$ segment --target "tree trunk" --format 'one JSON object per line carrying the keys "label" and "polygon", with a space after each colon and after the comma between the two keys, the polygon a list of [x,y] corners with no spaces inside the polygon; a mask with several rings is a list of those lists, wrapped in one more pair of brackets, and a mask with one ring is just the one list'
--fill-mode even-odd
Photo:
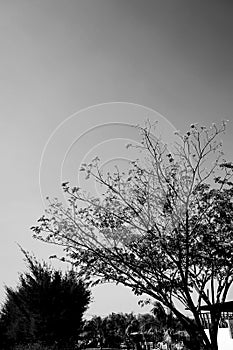
{"label": "tree trunk", "polygon": [[218,350],[218,348],[213,348],[210,341],[208,341],[208,337],[207,336],[204,332],[205,332],[203,328],[200,326],[199,328],[197,324],[196,324],[194,320],[186,319],[187,320],[183,320],[183,325],[190,337],[190,341],[186,341],[187,345],[190,350]]}
{"label": "tree trunk", "polygon": [[192,350],[218,350],[217,335],[217,331],[214,330],[210,331],[210,344],[204,344],[203,339],[201,333],[196,330],[197,331],[189,331],[190,338],[190,342],[188,344],[189,349]]}
{"label": "tree trunk", "polygon": [[[188,346],[190,350],[203,350],[203,343],[202,339],[199,334],[200,333],[194,332],[189,332],[190,337],[190,341],[188,342]],[[205,350],[210,350],[206,348]]]}
{"label": "tree trunk", "polygon": [[218,344],[217,340],[218,332],[218,327],[220,315],[220,313],[211,313],[211,322],[209,330],[211,345],[213,350],[218,350]]}

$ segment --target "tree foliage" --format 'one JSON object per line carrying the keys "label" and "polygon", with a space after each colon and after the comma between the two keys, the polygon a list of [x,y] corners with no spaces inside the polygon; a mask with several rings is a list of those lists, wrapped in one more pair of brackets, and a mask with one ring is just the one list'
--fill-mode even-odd
{"label": "tree foliage", "polygon": [[99,316],[94,316],[89,320],[86,321],[83,329],[83,344],[87,347],[97,347],[98,345],[105,348],[120,348],[123,344],[125,348],[130,349],[134,348],[137,343],[146,345],[145,344],[152,341],[154,345],[159,341],[162,341],[164,336],[164,331],[169,329],[170,333],[175,334],[178,330],[182,330],[182,327],[177,319],[171,315],[166,313],[166,312],[162,305],[157,303],[153,309],[153,314],[149,313],[136,315],[132,313],[128,314],[118,313],[114,313],[102,318]]}
{"label": "tree foliage", "polygon": [[83,327],[85,344],[88,347],[95,347],[120,348],[120,344],[124,342],[128,344],[129,340],[126,333],[127,326],[136,318],[133,314],[112,313],[112,314],[102,318],[99,316],[95,316],[85,322],[84,329]]}
{"label": "tree foliage", "polygon": [[[220,137],[225,131],[227,123],[223,122],[218,126],[214,124],[209,128],[193,124],[184,135],[177,133],[177,142],[170,148],[159,139],[153,136],[153,127],[149,124],[140,129],[142,136],[141,144],[136,146],[139,153],[139,160],[133,160],[127,174],[121,173],[118,169],[113,173],[102,174],[97,157],[92,163],[83,165],[82,170],[86,172],[86,177],[94,179],[106,189],[103,196],[92,196],[83,192],[80,188],[70,186],[67,182],[63,184],[63,188],[68,197],[68,206],[62,205],[58,200],[50,201],[46,214],[39,219],[39,225],[32,227],[35,237],[46,241],[64,246],[68,259],[80,266],[84,275],[95,276],[95,282],[115,281],[129,287],[138,295],[145,293],[153,300],[159,301],[169,308],[183,324],[194,340],[194,348],[217,349],[217,333],[220,311],[215,308],[211,313],[210,341],[207,337],[201,322],[200,307],[204,303],[210,307],[214,304],[224,302],[233,280],[233,262],[232,199],[233,185],[231,181],[233,165],[224,159]],[[176,300],[193,314],[193,323],[177,305]]]}
{"label": "tree foliage", "polygon": [[29,271],[20,275],[19,283],[17,289],[6,287],[6,300],[2,308],[0,320],[3,338],[5,339],[5,345],[8,350],[10,346],[18,344],[24,344],[37,342],[41,342],[44,346],[49,345],[56,344],[64,349],[64,344],[77,340],[78,333],[82,324],[82,317],[90,301],[90,292],[84,282],[80,279],[78,279],[74,271],[70,271],[63,275],[61,271],[54,270],[45,263],[41,263],[24,252],[28,265]]}

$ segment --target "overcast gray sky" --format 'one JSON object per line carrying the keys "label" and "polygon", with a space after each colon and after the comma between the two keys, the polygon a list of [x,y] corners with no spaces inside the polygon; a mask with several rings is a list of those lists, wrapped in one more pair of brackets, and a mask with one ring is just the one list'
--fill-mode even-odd
{"label": "overcast gray sky", "polygon": [[[1,0],[0,5],[0,56],[1,184],[0,215],[1,219],[0,254],[0,295],[3,299],[3,284],[14,285],[18,277],[18,273],[24,269],[24,262],[15,241],[45,260],[54,250],[52,246],[45,246],[32,238],[29,229],[43,212],[42,196],[55,194],[62,177],[70,177],[75,180],[74,174],[82,159],[93,154],[111,150],[106,159],[126,158],[123,148],[126,140],[138,140],[127,124],[142,122],[147,117],[158,119],[167,126],[168,138],[173,128],[185,131],[192,122],[210,123],[224,119],[232,121],[233,101],[233,2],[229,0],[85,0]],[[136,304],[136,300],[129,291],[108,286],[96,288],[90,313],[105,314],[114,311],[142,311]],[[231,122],[225,140],[226,155],[232,159],[233,139],[233,127]],[[107,103],[116,101],[127,102],[123,105]],[[39,173],[41,177],[41,186],[39,186]]]}

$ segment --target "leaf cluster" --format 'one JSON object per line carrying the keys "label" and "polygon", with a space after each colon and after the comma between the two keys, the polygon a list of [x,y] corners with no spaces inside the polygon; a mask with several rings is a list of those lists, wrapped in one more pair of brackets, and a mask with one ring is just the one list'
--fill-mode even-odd
{"label": "leaf cluster", "polygon": [[35,258],[31,257],[28,253],[24,252],[28,265],[29,271],[20,275],[19,283],[16,289],[6,287],[6,300],[2,307],[0,320],[2,333],[5,345],[9,347],[18,344],[23,344],[39,342],[45,345],[51,345],[55,343],[64,345],[70,341],[77,340],[78,333],[82,324],[82,317],[90,301],[90,292],[85,284],[82,280],[77,278],[76,274],[72,270],[63,275],[61,271],[54,270],[46,264],[38,262]]}

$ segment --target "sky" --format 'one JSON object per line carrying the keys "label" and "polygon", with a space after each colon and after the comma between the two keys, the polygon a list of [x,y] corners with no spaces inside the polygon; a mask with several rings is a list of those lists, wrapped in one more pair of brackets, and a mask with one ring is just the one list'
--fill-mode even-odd
{"label": "sky", "polygon": [[[0,0],[0,122],[1,183],[0,214],[1,225],[0,244],[0,300],[4,301],[4,285],[15,286],[20,272],[25,271],[25,264],[17,243],[34,254],[40,259],[48,260],[56,248],[33,239],[30,228],[43,213],[45,196],[62,196],[60,184],[63,179],[86,186],[85,181],[79,176],[78,167],[90,157],[99,155],[105,168],[115,163],[126,164],[130,157],[124,149],[127,142],[138,141],[138,135],[131,125],[143,124],[146,118],[159,121],[161,135],[171,141],[174,129],[186,131],[190,124],[197,122],[207,125],[225,119],[230,120],[224,142],[227,158],[232,159],[233,139],[232,113],[233,109],[233,3],[229,0],[67,0]],[[145,312],[137,304],[137,300],[127,288],[106,285],[95,288],[89,314],[105,315],[111,312]]]}

